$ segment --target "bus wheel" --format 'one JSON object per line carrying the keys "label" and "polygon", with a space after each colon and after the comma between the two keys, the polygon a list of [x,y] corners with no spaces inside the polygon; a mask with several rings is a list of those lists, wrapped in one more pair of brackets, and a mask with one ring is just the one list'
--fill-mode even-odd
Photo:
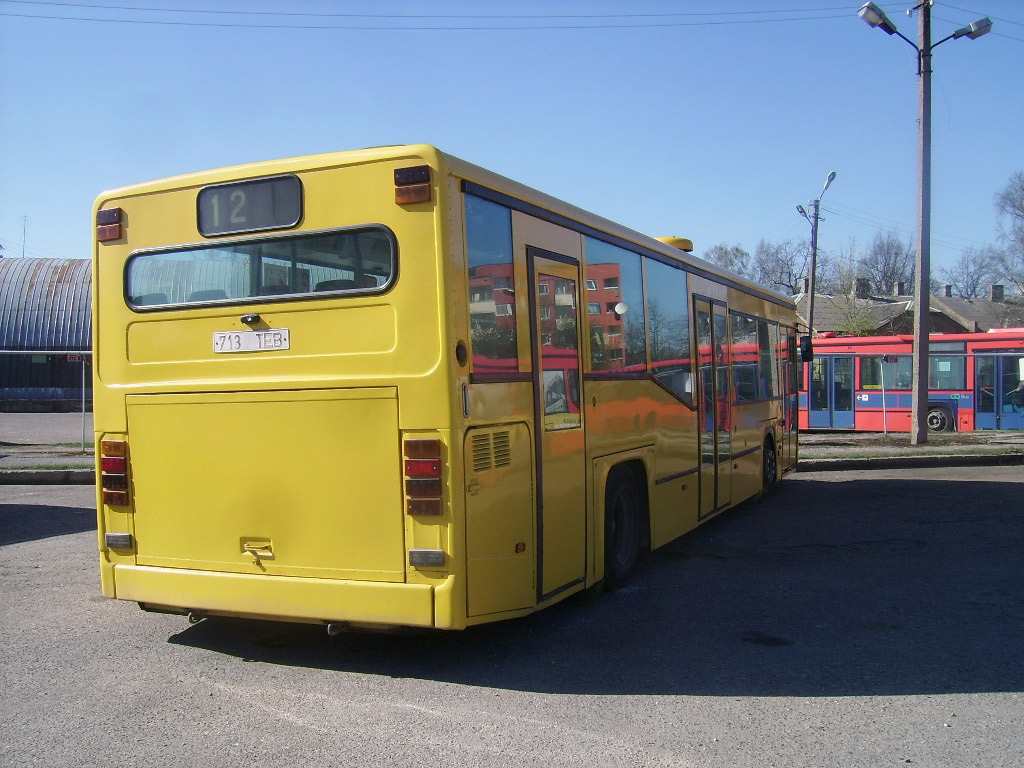
{"label": "bus wheel", "polygon": [[767,493],[777,480],[777,457],[774,442],[771,438],[765,440],[763,451],[763,479],[762,494]]}
{"label": "bus wheel", "polygon": [[617,589],[624,585],[639,555],[640,537],[641,504],[640,497],[631,473],[625,470],[615,470],[609,477],[606,487],[605,510],[605,585],[610,589]]}
{"label": "bus wheel", "polygon": [[953,422],[952,415],[946,408],[939,406],[934,406],[929,409],[926,420],[927,424],[929,430],[939,432],[951,431]]}

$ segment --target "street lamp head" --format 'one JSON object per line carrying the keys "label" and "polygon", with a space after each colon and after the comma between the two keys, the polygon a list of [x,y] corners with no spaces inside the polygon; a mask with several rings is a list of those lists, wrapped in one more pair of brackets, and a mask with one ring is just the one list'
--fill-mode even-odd
{"label": "street lamp head", "polygon": [[810,220],[805,210],[802,205],[798,205],[797,204],[796,209],[800,215],[804,217],[806,219]]}
{"label": "street lamp head", "polygon": [[896,26],[890,21],[882,9],[873,2],[867,2],[858,10],[858,16],[871,26],[876,27],[881,29],[889,35],[894,34],[897,30]]}
{"label": "street lamp head", "polygon": [[958,39],[966,35],[969,39],[976,39],[988,33],[992,27],[992,21],[987,17],[985,17],[957,30],[953,34],[953,38]]}
{"label": "street lamp head", "polygon": [[836,172],[832,170],[828,175],[826,182],[823,189],[823,192],[827,190],[836,177]]}

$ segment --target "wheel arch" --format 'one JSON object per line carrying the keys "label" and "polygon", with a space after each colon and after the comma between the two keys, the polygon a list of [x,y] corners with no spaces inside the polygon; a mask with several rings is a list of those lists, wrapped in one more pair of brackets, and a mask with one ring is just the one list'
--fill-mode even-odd
{"label": "wheel arch", "polygon": [[948,402],[936,401],[929,401],[927,404],[927,410],[929,414],[933,411],[941,411],[945,414],[947,421],[945,428],[937,431],[945,431],[949,432],[956,431],[957,425],[957,410],[954,405]]}
{"label": "wheel arch", "polygon": [[623,453],[600,457],[593,460],[594,473],[593,496],[594,515],[592,521],[596,535],[592,538],[594,545],[593,551],[594,563],[591,578],[588,578],[588,585],[604,579],[605,571],[604,555],[605,547],[606,496],[609,483],[617,473],[626,473],[637,489],[642,506],[642,518],[640,522],[640,543],[642,548],[650,548],[651,536],[651,524],[650,505],[651,491],[650,486],[652,454],[653,447]]}

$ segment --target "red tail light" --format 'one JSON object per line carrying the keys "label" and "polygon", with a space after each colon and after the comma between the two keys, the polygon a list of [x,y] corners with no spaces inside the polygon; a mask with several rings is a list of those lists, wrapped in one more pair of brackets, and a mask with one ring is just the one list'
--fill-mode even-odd
{"label": "red tail light", "polygon": [[442,498],[443,492],[442,472],[443,472],[441,439],[407,439],[403,443],[406,504],[407,515],[441,515],[443,510]]}
{"label": "red tail light", "polygon": [[131,501],[128,477],[129,467],[127,442],[123,440],[102,440],[100,444],[100,480],[103,503],[112,506],[128,506]]}
{"label": "red tail light", "polygon": [[441,478],[441,464],[440,459],[406,459],[405,464],[405,477],[436,478]]}

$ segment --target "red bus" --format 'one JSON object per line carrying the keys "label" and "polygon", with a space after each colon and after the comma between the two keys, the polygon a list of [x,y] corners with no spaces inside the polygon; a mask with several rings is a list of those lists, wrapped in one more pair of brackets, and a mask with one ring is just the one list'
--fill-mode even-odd
{"label": "red bus", "polygon": [[[838,336],[814,338],[814,359],[805,366],[801,384],[799,426],[803,429],[909,432],[911,421],[912,352],[913,338],[909,335],[866,337]],[[1011,430],[1024,428],[1024,328],[965,334],[932,334],[929,340],[928,428],[934,431]]]}

